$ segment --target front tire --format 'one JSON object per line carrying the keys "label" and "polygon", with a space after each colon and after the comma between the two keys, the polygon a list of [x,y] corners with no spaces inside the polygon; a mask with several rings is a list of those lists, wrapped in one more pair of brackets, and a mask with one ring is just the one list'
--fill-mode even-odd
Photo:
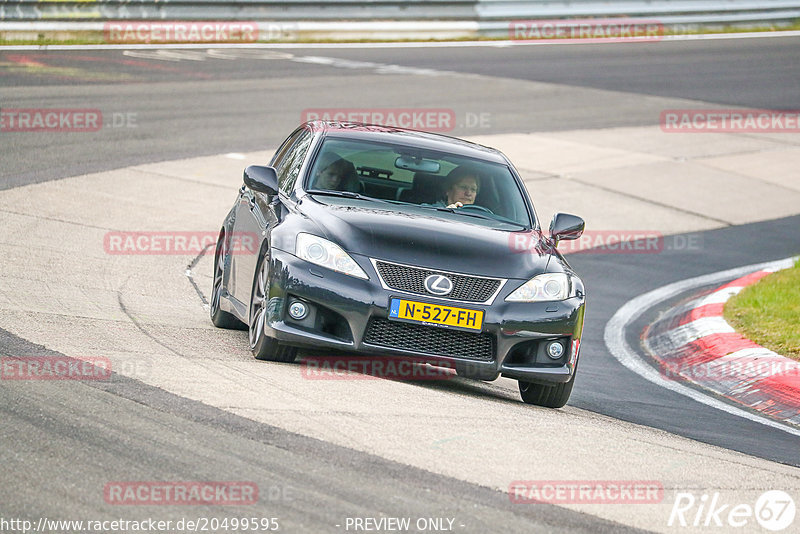
{"label": "front tire", "polygon": [[210,317],[213,324],[218,328],[242,330],[246,329],[246,325],[240,321],[233,315],[221,309],[220,304],[223,290],[224,272],[223,252],[224,250],[225,236],[224,232],[220,234],[215,250],[214,269],[214,273],[210,304]]}
{"label": "front tire", "polygon": [[259,261],[252,289],[249,317],[249,336],[250,346],[255,358],[261,360],[283,362],[291,362],[295,360],[297,349],[289,346],[281,345],[274,339],[265,334],[264,329],[268,312],[269,260],[264,254]]}
{"label": "front tire", "polygon": [[523,401],[528,404],[551,408],[560,408],[567,404],[571,394],[577,372],[577,368],[568,382],[551,385],[547,385],[519,380],[518,383],[521,396]]}

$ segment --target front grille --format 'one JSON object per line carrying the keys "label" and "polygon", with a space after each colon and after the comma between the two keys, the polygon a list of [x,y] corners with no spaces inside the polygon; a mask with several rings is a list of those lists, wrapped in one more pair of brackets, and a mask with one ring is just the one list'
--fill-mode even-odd
{"label": "front grille", "polygon": [[498,279],[477,277],[473,276],[447,273],[434,270],[400,265],[375,260],[377,270],[387,287],[421,295],[431,296],[424,287],[424,279],[430,275],[441,274],[446,276],[453,282],[453,290],[445,298],[452,300],[481,303],[486,301],[496,293],[502,281]]}
{"label": "front grille", "polygon": [[494,348],[493,335],[486,333],[474,333],[457,330],[398,322],[380,318],[373,318],[368,326],[364,341],[373,345],[435,355],[489,361],[494,358]]}

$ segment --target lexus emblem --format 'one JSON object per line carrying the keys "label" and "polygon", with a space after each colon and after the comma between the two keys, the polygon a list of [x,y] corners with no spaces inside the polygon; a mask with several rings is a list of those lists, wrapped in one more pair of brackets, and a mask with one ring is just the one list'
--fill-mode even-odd
{"label": "lexus emblem", "polygon": [[447,295],[452,291],[453,287],[452,281],[444,275],[431,275],[425,278],[424,283],[425,289],[430,293],[437,295]]}

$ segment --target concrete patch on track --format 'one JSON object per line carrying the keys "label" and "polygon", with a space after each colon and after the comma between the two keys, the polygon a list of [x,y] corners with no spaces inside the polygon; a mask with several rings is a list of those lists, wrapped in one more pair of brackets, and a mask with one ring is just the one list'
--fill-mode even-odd
{"label": "concrete patch on track", "polygon": [[571,211],[584,217],[590,230],[656,230],[666,234],[696,231],[783,217],[800,212],[800,182],[795,174],[800,162],[800,134],[766,135],[719,133],[664,133],[657,127],[623,127],[604,130],[583,130],[542,134],[512,134],[472,137],[473,141],[501,148],[517,166],[523,177],[530,176],[528,186],[541,219],[545,225],[556,211]]}
{"label": "concrete patch on track", "polygon": [[[570,407],[559,411],[533,408],[520,403],[514,381],[474,382],[457,378],[415,382],[379,380],[306,380],[299,365],[256,362],[249,353],[245,332],[216,330],[184,271],[195,254],[109,254],[104,242],[109,232],[215,232],[235,198],[245,164],[267,162],[269,151],[237,157],[209,157],[145,165],[0,191],[0,222],[6,230],[0,238],[3,276],[0,280],[0,324],[13,334],[73,357],[108,357],[114,370],[166,390],[251,419],[501,491],[517,480],[556,480],[657,481],[665,487],[663,502],[643,505],[567,504],[571,508],[637,527],[665,532],[676,493],[689,492],[697,496],[720,492],[726,502],[753,504],[766,489],[800,491],[798,470]],[[584,131],[549,135],[484,136],[476,140],[505,150],[527,178],[536,204],[546,219],[556,209],[583,214],[591,227],[613,229],[631,219],[643,228],[669,233],[701,230],[757,217],[741,215],[736,203],[767,196],[781,213],[800,211],[799,192],[747,177],[749,191],[711,191],[698,174],[699,183],[685,182],[683,194],[717,206],[720,195],[731,195],[731,204],[712,220],[680,199],[660,198],[652,188],[631,195],[625,181],[614,178],[640,166],[656,166],[652,174],[642,173],[639,180],[668,180],[681,171],[680,148],[667,142],[685,137],[663,135],[665,147],[650,151],[629,145],[603,146],[611,138],[644,139],[655,134],[649,129],[596,131],[588,141]],[[734,136],[737,158],[769,146],[775,158],[793,157],[792,144]],[[194,269],[194,279],[207,294],[211,284],[211,255],[202,257]],[[734,156],[719,141],[713,156]],[[592,178],[605,171],[611,176],[600,184]]]}

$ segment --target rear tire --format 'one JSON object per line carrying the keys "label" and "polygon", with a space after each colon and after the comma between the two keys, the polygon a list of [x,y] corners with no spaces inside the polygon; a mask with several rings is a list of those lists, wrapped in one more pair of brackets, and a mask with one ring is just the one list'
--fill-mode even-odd
{"label": "rear tire", "polygon": [[213,283],[210,302],[210,317],[213,324],[218,328],[244,330],[248,327],[231,314],[222,310],[220,306],[224,279],[223,253],[225,238],[223,231],[218,239],[215,251]]}
{"label": "rear tire", "polygon": [[577,368],[568,382],[551,385],[547,385],[519,380],[518,382],[520,393],[523,401],[528,404],[551,408],[560,408],[567,404],[571,394],[577,372]]}
{"label": "rear tire", "polygon": [[250,346],[255,358],[261,360],[283,362],[292,362],[296,359],[297,348],[283,345],[276,340],[266,335],[264,329],[268,312],[269,299],[268,295],[269,283],[268,260],[264,254],[259,260],[251,294],[251,302],[249,316],[249,336]]}

